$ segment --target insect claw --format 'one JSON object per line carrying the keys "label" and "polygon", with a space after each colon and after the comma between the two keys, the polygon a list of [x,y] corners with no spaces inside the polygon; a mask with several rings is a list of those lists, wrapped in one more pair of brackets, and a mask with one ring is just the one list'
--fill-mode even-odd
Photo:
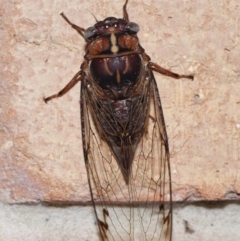
{"label": "insect claw", "polygon": [[193,81],[194,79],[194,75],[181,75],[181,78],[187,78],[192,80]]}
{"label": "insect claw", "polygon": [[43,97],[43,101],[47,104],[48,101],[47,98]]}

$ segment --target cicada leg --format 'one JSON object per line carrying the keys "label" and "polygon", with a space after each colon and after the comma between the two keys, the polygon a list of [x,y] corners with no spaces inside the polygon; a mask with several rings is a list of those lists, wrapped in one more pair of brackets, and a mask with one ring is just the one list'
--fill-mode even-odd
{"label": "cicada leg", "polygon": [[83,38],[85,38],[83,33],[85,30],[85,29],[74,24],[67,18],[63,12],[60,14],[69,25],[71,25],[71,27],[77,31]]}
{"label": "cicada leg", "polygon": [[46,103],[51,100],[51,99],[60,97],[62,96],[67,92],[73,87],[74,87],[77,82],[81,80],[81,78],[80,78],[82,75],[82,70],[80,70],[80,71],[76,73],[69,83],[60,91],[56,94],[50,96],[46,98],[44,98],[44,102]]}
{"label": "cicada leg", "polygon": [[149,63],[149,67],[150,69],[159,73],[163,75],[171,77],[177,79],[183,78],[187,78],[193,80],[194,78],[194,76],[192,75],[182,75],[172,72],[169,70],[165,69],[158,65],[154,63],[150,62]]}

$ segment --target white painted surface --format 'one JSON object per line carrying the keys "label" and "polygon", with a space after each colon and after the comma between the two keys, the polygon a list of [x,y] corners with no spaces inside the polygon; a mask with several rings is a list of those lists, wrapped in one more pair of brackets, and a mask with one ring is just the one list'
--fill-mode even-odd
{"label": "white painted surface", "polygon": [[[59,207],[39,205],[10,205],[0,203],[0,225],[1,229],[0,236],[0,240],[9,241],[96,241],[100,241],[97,235],[98,231],[94,217],[92,206],[79,206]],[[174,208],[174,216],[173,241],[225,241],[240,240],[240,204],[227,204],[214,202],[210,204],[187,205],[179,204]],[[190,232],[186,232],[185,220],[189,225]]]}

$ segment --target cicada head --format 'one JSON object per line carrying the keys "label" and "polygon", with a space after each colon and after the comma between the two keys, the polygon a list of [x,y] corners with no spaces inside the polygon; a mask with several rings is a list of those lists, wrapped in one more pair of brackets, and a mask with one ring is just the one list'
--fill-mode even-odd
{"label": "cicada head", "polygon": [[123,19],[118,19],[114,17],[109,17],[105,19],[105,20],[97,22],[94,26],[87,28],[84,32],[84,37],[88,40],[95,39],[93,38],[99,37],[113,33],[124,33],[135,34],[139,31],[139,27],[136,23],[132,22],[128,22],[127,20]]}
{"label": "cicada head", "polygon": [[135,23],[122,18],[109,17],[102,21],[99,21],[93,26],[86,29],[83,34],[87,42],[87,49],[88,51],[85,57],[88,59],[98,58],[105,57],[110,57],[124,55],[130,52],[139,52],[139,44],[138,39],[136,35],[139,30],[139,26]]}

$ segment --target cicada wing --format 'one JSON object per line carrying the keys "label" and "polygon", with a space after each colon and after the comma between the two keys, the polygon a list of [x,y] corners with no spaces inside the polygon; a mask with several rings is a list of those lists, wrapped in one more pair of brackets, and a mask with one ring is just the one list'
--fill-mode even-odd
{"label": "cicada wing", "polygon": [[132,212],[132,203],[129,199],[131,192],[130,186],[126,185],[120,169],[111,150],[104,139],[100,128],[95,121],[94,117],[99,110],[94,110],[92,107],[91,102],[98,102],[94,92],[94,91],[89,90],[87,86],[82,83],[81,90],[81,112],[83,139],[83,145],[85,162],[90,190],[100,235],[102,241],[128,241],[132,240],[133,235]]}
{"label": "cicada wing", "polygon": [[[148,101],[144,132],[137,146],[129,178],[129,183],[127,184],[118,165],[114,155],[108,145],[101,131],[101,127],[97,124],[95,116],[99,113],[99,110],[104,111],[103,106],[101,107],[95,94],[83,81],[81,89],[81,113],[84,155],[91,195],[93,203],[101,238],[104,241],[135,241],[146,241],[150,240],[167,241],[171,241],[171,205],[167,204],[171,199],[171,187],[168,144],[161,104],[155,80],[151,72],[151,78],[148,85],[143,85],[146,89],[142,91],[144,98],[139,98],[140,102],[144,99]],[[92,108],[92,102],[96,103],[97,109]]]}
{"label": "cicada wing", "polygon": [[172,233],[172,223],[171,190],[171,179],[168,142],[162,107],[156,82],[152,72],[149,72],[150,79],[148,113],[146,117],[146,122],[144,132],[137,149],[135,155],[132,172],[132,188],[136,194],[136,201],[141,200],[141,205],[138,206],[138,215],[142,233],[142,240],[161,241],[170,241]]}

